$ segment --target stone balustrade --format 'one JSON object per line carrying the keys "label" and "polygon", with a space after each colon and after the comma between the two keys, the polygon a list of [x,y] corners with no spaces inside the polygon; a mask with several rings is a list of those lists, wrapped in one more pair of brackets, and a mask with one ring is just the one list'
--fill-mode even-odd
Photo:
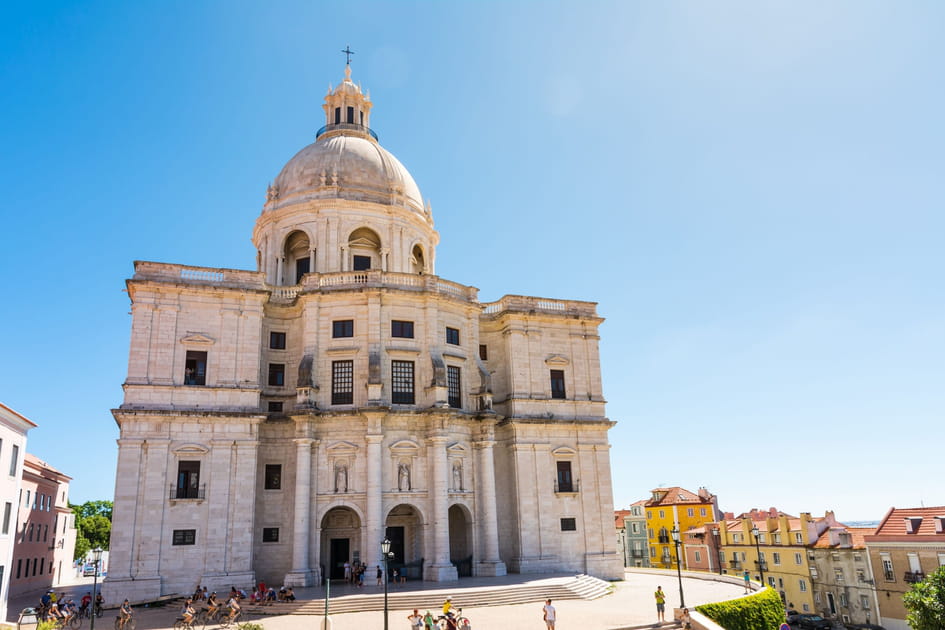
{"label": "stone balustrade", "polygon": [[570,300],[555,300],[537,297],[514,295],[506,295],[497,301],[483,304],[485,315],[494,315],[504,312],[530,312],[591,317],[597,317],[596,303]]}

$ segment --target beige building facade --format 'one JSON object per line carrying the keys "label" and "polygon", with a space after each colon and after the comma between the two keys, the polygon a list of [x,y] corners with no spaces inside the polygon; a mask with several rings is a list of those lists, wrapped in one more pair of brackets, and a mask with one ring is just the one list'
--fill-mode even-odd
{"label": "beige building facade", "polygon": [[816,612],[827,618],[844,623],[868,624],[878,621],[878,604],[874,578],[864,542],[864,536],[874,533],[872,528],[854,528],[837,523],[829,526],[820,536],[809,552],[811,581],[813,589]]}
{"label": "beige building facade", "polygon": [[113,413],[120,435],[107,599],[136,599],[191,590],[199,583],[217,589],[265,581],[303,586],[342,576],[345,561],[379,565],[381,541],[391,540],[392,564],[410,578],[449,582],[465,575],[498,576],[510,572],[576,571],[608,578],[622,577],[613,534],[608,431],[599,364],[599,317],[594,303],[511,295],[489,303],[479,302],[478,290],[435,275],[437,235],[431,210],[408,171],[382,147],[370,126],[371,101],[351,79],[348,65],[343,82],[324,98],[325,125],[311,144],[292,157],[270,186],[252,237],[257,253],[256,271],[194,267],[138,261],[128,287],[133,319],[124,401]]}

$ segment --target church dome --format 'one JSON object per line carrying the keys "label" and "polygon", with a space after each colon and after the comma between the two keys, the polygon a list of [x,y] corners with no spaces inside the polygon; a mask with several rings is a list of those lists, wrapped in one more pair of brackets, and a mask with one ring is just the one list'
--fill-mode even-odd
{"label": "church dome", "polygon": [[384,203],[392,203],[399,197],[419,213],[423,214],[423,202],[419,188],[406,168],[369,133],[353,129],[331,130],[333,126],[341,127],[348,126],[343,123],[336,125],[327,125],[328,130],[322,133],[315,142],[302,149],[286,164],[274,182],[274,189],[280,202],[299,197],[303,199],[318,198],[336,198]]}
{"label": "church dome", "polygon": [[378,143],[377,135],[369,126],[372,104],[369,97],[351,79],[351,70],[348,64],[342,82],[335,88],[329,87],[323,106],[326,124],[316,133],[316,141],[299,151],[284,167],[269,190],[266,209],[270,210],[301,201],[313,199],[341,199],[372,202],[406,207],[421,215],[426,213],[419,188],[405,167]]}

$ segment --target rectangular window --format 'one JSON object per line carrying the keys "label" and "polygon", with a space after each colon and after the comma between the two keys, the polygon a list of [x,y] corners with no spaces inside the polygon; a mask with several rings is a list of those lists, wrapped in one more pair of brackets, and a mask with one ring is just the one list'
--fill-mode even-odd
{"label": "rectangular window", "polygon": [[844,574],[842,569],[834,569],[835,577],[835,581],[838,585],[844,583]]}
{"label": "rectangular window", "polygon": [[414,338],[414,322],[410,321],[396,320],[392,320],[391,325],[391,336],[398,338]]}
{"label": "rectangular window", "polygon": [[694,509],[692,508],[688,508],[687,511],[687,516],[690,517],[694,517]]}
{"label": "rectangular window", "polygon": [[172,539],[172,545],[176,546],[183,545],[195,545],[196,529],[180,529],[178,530],[173,530]]}
{"label": "rectangular window", "polygon": [[564,370],[550,370],[551,396],[554,399],[566,399]]}
{"label": "rectangular window", "polygon": [[560,518],[561,531],[576,531],[576,518]]}
{"label": "rectangular window", "polygon": [[270,334],[270,349],[286,349],[286,332],[279,332],[271,331]]}
{"label": "rectangular window", "polygon": [[43,541],[46,542],[48,541],[48,523],[44,525],[43,537]]}
{"label": "rectangular window", "polygon": [[18,456],[19,449],[18,445],[13,444],[11,452],[11,460],[9,472],[10,476],[16,476],[17,472]]}
{"label": "rectangular window", "polygon": [[305,274],[309,273],[310,269],[310,258],[308,256],[301,258],[297,259],[295,264],[296,272],[296,284],[299,284]]}
{"label": "rectangular window", "polygon": [[39,567],[39,574],[43,576],[45,565],[45,558],[40,558]]}
{"label": "rectangular window", "polygon": [[462,403],[460,394],[461,390],[460,381],[461,383],[461,371],[459,367],[453,366],[447,366],[448,406],[454,408],[462,408]]}
{"label": "rectangular window", "polygon": [[332,391],[331,404],[336,405],[353,404],[353,360],[332,361]]}
{"label": "rectangular window", "polygon": [[649,553],[651,558],[655,558],[656,554],[656,548],[651,546],[650,548],[649,546]]}
{"label": "rectangular window", "polygon": [[410,361],[399,361],[395,360],[391,362],[392,370],[392,403],[397,404],[415,404],[414,381],[414,362]]}
{"label": "rectangular window", "polygon": [[341,120],[341,109],[340,107],[336,107],[334,111],[334,124],[340,124]]}
{"label": "rectangular window", "polygon": [[870,601],[868,596],[866,595],[861,595],[861,599],[860,603],[863,610],[869,610],[870,608]]}
{"label": "rectangular window", "polygon": [[267,464],[265,467],[265,480],[264,487],[268,490],[276,490],[281,489],[281,480],[282,466],[278,464]]}
{"label": "rectangular window", "polygon": [[208,353],[205,351],[192,351],[188,350],[186,354],[184,382],[185,385],[202,386],[206,384],[206,370]]}
{"label": "rectangular window", "polygon": [[349,338],[354,336],[353,329],[353,320],[336,320],[332,322],[332,338]]}
{"label": "rectangular window", "polygon": [[796,532],[795,535],[795,543],[798,544],[803,544],[803,537],[801,532]]}
{"label": "rectangular window", "polygon": [[800,565],[804,562],[802,562],[802,556],[800,552],[794,554],[795,563],[796,565]]}
{"label": "rectangular window", "polygon": [[354,107],[348,106],[346,109],[346,122],[350,124],[355,124],[354,113]]}
{"label": "rectangular window", "polygon": [[33,541],[34,524],[30,523],[28,529],[28,541],[31,542]]}
{"label": "rectangular window", "polygon": [[18,579],[21,577],[22,559],[21,557],[17,562],[16,578]]}
{"label": "rectangular window", "polygon": [[659,510],[659,517],[660,519],[664,519],[665,518],[665,514],[664,510]]}
{"label": "rectangular window", "polygon": [[33,557],[32,564],[32,576],[35,576],[37,573],[37,559]]}
{"label": "rectangular window", "polygon": [[176,498],[181,499],[193,499],[198,498],[200,465],[199,461],[183,461],[179,461],[176,491]]}
{"label": "rectangular window", "polygon": [[695,563],[701,563],[701,555],[700,551],[696,550],[695,552],[694,550],[694,557]]}
{"label": "rectangular window", "polygon": [[781,537],[780,533],[774,533],[773,536],[773,540],[774,544],[781,544]]}
{"label": "rectangular window", "polygon": [[363,271],[371,269],[371,257],[369,256],[353,255],[353,271]]}
{"label": "rectangular window", "polygon": [[26,500],[24,506],[28,508],[30,505],[31,495],[31,491],[27,489],[26,496]]}
{"label": "rectangular window", "polygon": [[700,516],[705,517],[707,516],[707,512],[706,508],[700,508]]}
{"label": "rectangular window", "polygon": [[780,565],[781,563],[781,558],[780,553],[776,552],[775,552],[771,555],[773,555],[773,564],[776,565]]}
{"label": "rectangular window", "polygon": [[275,527],[264,527],[263,530],[262,541],[270,543],[279,542],[279,528]]}
{"label": "rectangular window", "polygon": [[886,553],[881,553],[881,561],[883,568],[885,582],[894,582],[895,578],[894,569],[890,554]]}
{"label": "rectangular window", "polygon": [[799,583],[799,589],[802,593],[807,591],[807,585],[806,580],[800,578]]}
{"label": "rectangular window", "polygon": [[557,461],[556,466],[557,471],[556,488],[557,492],[574,492],[571,464],[571,461]]}
{"label": "rectangular window", "polygon": [[459,329],[448,327],[446,329],[446,343],[453,345],[460,345]]}
{"label": "rectangular window", "polygon": [[268,384],[269,386],[278,387],[284,387],[285,383],[285,364],[269,363]]}
{"label": "rectangular window", "polygon": [[483,344],[479,344],[479,356],[481,360],[486,361],[488,360],[488,352],[487,345]]}
{"label": "rectangular window", "polygon": [[4,511],[2,525],[2,535],[9,535],[9,529],[11,517],[12,509],[12,502],[6,502],[4,507]]}
{"label": "rectangular window", "polygon": [[283,411],[283,402],[279,401],[268,401],[267,408],[269,412],[274,412],[278,413]]}

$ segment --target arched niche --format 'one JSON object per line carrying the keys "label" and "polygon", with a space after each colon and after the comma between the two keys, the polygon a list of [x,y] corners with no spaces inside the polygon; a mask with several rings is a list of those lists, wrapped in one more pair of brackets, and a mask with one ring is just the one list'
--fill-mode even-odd
{"label": "arched niche", "polygon": [[382,268],[381,259],[381,240],[377,233],[366,227],[362,227],[353,231],[349,236],[347,246],[347,253],[349,257],[348,268],[355,271],[363,271]]}
{"label": "arched niche", "polygon": [[285,261],[285,266],[283,274],[283,285],[295,285],[300,283],[303,275],[313,271],[313,253],[308,235],[304,231],[297,230],[290,233],[285,240],[283,256]]}

